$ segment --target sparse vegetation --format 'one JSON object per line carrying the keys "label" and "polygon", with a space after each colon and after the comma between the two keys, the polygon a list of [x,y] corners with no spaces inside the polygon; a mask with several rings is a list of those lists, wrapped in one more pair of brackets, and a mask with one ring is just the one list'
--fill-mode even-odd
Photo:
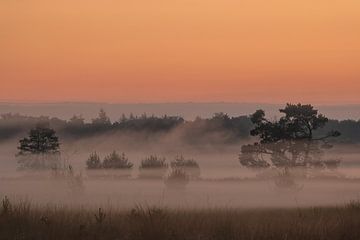
{"label": "sparse vegetation", "polygon": [[73,168],[70,164],[67,169],[67,183],[70,190],[72,194],[82,194],[84,191],[84,187],[83,178],[81,173],[76,174]]}
{"label": "sparse vegetation", "polygon": [[[354,201],[344,206],[334,207],[318,207],[290,209],[224,209],[178,210],[155,207],[144,207],[138,206],[132,209],[118,211],[111,208],[107,209],[100,208],[96,210],[83,208],[75,209],[57,206],[44,208],[31,206],[29,202],[11,203],[8,198],[6,202],[12,206],[12,210],[0,216],[0,239],[42,239],[63,240],[94,239],[111,240],[116,239],[135,240],[170,239],[178,240],[189,239],[222,240],[227,239],[239,240],[246,239],[261,239],[265,240],[272,239],[316,240],[320,239],[333,240],[357,240],[360,236],[360,218],[359,203]],[[5,212],[2,205],[0,212]]]}
{"label": "sparse vegetation", "polygon": [[8,197],[6,195],[2,200],[2,208],[0,214],[1,212],[0,216],[4,216],[10,214],[11,210],[12,210],[12,206]]}
{"label": "sparse vegetation", "polygon": [[76,173],[71,165],[68,165],[62,168],[53,168],[51,172],[52,179],[55,180],[65,182],[71,194],[75,195],[78,194],[82,194],[84,191],[84,185],[83,178],[81,172],[80,173]]}
{"label": "sparse vegetation", "polygon": [[102,208],[99,208],[97,213],[95,214],[94,215],[95,219],[97,224],[102,224],[104,221],[106,217],[106,215],[103,211]]}

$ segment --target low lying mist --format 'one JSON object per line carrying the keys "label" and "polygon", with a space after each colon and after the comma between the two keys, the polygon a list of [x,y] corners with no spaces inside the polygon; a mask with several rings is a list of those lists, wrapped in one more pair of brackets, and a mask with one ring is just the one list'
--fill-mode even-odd
{"label": "low lying mist", "polygon": [[[74,175],[81,178],[81,188],[73,187],[67,178],[55,178],[52,170],[33,171],[29,170],[19,171],[16,157],[18,140],[14,139],[4,142],[0,146],[1,155],[0,160],[0,197],[6,195],[13,199],[26,199],[36,203],[53,203],[70,205],[94,207],[108,205],[124,208],[132,207],[137,204],[187,208],[222,207],[287,207],[341,204],[359,198],[360,175],[358,160],[360,152],[357,145],[337,145],[327,153],[333,157],[341,158],[341,165],[333,172],[324,173],[312,179],[305,179],[294,175],[295,186],[287,188],[279,187],[276,183],[276,178],[280,173],[276,171],[272,173],[274,177],[266,177],[266,171],[253,171],[240,166],[238,156],[243,142],[232,144],[192,144],[185,144],[176,140],[176,132],[170,134],[158,136],[149,141],[137,141],[139,136],[115,136],[106,135],[81,140],[61,141],[61,159],[67,165],[71,165]],[[139,176],[139,168],[141,161],[149,155],[164,156],[169,164],[176,156],[181,155],[196,160],[200,168],[200,176],[196,179],[191,179],[181,188],[173,188],[168,186],[165,180],[170,173],[170,167],[164,176],[157,179],[144,179]],[[102,177],[94,177],[94,173],[86,169],[86,161],[91,153],[96,151],[98,155],[102,158],[114,150],[120,153],[124,152],[134,166],[127,178],[117,177],[110,171],[100,170]]]}
{"label": "low lying mist", "polygon": [[310,105],[288,104],[280,112],[286,115],[278,120],[266,119],[264,111],[259,110],[250,116],[231,117],[223,113],[218,113],[207,119],[198,118],[188,121],[176,116],[122,116],[118,121],[112,122],[104,110],[100,110],[98,116],[88,123],[80,116],[74,116],[69,120],[45,117],[37,118],[11,114],[3,114],[0,120],[0,177],[0,198],[6,196],[12,199],[26,199],[33,202],[45,204],[49,203],[91,207],[107,205],[119,208],[128,208],[138,204],[182,208],[237,207],[245,208],[268,207],[287,207],[336,205],[359,199],[360,179],[359,121],[344,121],[330,120],[320,114]]}

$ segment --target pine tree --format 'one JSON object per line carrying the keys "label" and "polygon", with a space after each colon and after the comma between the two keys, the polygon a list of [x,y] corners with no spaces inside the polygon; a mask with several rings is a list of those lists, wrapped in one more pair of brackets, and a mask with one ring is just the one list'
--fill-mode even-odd
{"label": "pine tree", "polygon": [[60,143],[55,131],[50,128],[39,125],[29,131],[29,136],[24,138],[19,141],[19,151],[17,155],[19,159],[18,162],[21,166],[21,168],[30,168],[34,169],[45,168],[55,168],[59,167]]}
{"label": "pine tree", "polygon": [[56,136],[56,132],[52,129],[46,127],[42,127],[38,126],[37,127],[31,130],[30,131],[29,136],[24,138],[19,141],[20,145],[18,148],[20,151],[19,150],[19,155],[33,154],[52,154],[59,153],[60,144],[59,143],[58,137]]}

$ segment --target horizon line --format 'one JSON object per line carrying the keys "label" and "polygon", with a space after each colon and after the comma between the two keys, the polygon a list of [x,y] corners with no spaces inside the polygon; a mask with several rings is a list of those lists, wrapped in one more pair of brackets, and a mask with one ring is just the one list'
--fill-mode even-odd
{"label": "horizon line", "polygon": [[293,102],[292,101],[278,102],[267,102],[245,101],[181,101],[147,102],[122,102],[90,101],[37,101],[15,100],[0,100],[0,104],[8,104],[15,105],[19,104],[26,105],[44,105],[49,104],[47,105],[64,104],[95,104],[118,105],[151,105],[174,104],[248,104],[271,105],[283,105],[289,103],[297,104],[298,103],[315,105],[322,106],[355,106],[360,105],[360,102],[358,103],[313,103],[297,101]]}

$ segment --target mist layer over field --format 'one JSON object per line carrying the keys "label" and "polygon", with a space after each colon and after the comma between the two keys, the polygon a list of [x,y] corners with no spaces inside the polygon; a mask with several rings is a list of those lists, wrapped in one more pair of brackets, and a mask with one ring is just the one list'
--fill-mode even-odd
{"label": "mist layer over field", "polygon": [[[105,206],[111,206],[119,208],[131,208],[138,204],[145,205],[154,205],[178,208],[236,207],[245,208],[274,207],[323,206],[342,204],[360,198],[360,173],[358,163],[359,153],[358,146],[350,145],[337,145],[326,154],[334,158],[341,159],[340,167],[333,171],[323,172],[306,179],[294,174],[292,180],[295,184],[290,188],[282,188],[276,185],[276,177],[279,173],[275,171],[270,172],[252,171],[242,167],[239,163],[238,156],[243,141],[235,144],[207,145],[192,145],[174,141],[174,136],[168,135],[146,143],[138,141],[131,141],[127,138],[122,139],[109,136],[102,136],[76,141],[62,141],[61,150],[61,156],[63,163],[72,165],[74,173],[82,178],[82,191],[72,189],[67,180],[55,178],[51,170],[47,171],[19,171],[15,155],[17,151],[17,138],[0,144],[1,155],[0,160],[0,197],[6,195],[13,199],[27,199],[34,203],[46,204],[50,203],[92,207]],[[178,154],[195,160],[199,163],[201,173],[199,178],[191,180],[180,189],[170,187],[165,184],[164,178],[154,179],[144,179],[140,177],[138,168],[141,160],[151,154],[166,157],[167,162],[171,162]],[[130,176],[123,178],[114,176],[113,172],[100,170],[107,177],[94,178],[86,168],[86,160],[91,152],[96,151],[102,158],[114,150],[125,153],[134,165]]]}

